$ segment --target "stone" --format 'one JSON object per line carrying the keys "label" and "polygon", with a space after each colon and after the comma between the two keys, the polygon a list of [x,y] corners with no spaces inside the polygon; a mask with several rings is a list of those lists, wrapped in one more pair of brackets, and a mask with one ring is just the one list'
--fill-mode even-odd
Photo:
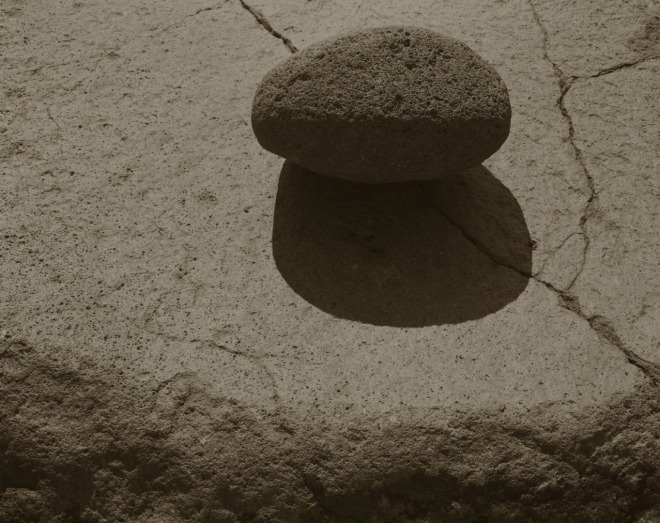
{"label": "stone", "polygon": [[426,29],[402,26],[365,29],[320,42],[294,55],[270,71],[259,85],[252,107],[252,126],[259,143],[266,149],[312,171],[358,182],[374,183],[434,179],[478,165],[499,149],[506,139],[510,128],[511,110],[507,88],[495,69],[462,42]]}

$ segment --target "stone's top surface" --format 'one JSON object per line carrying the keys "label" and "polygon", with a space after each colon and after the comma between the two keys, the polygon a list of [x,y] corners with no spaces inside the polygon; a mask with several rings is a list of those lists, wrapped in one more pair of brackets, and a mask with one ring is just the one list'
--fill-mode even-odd
{"label": "stone's top surface", "polygon": [[256,93],[253,115],[258,121],[265,118],[375,121],[381,123],[389,120],[426,121],[445,123],[473,120],[509,120],[510,106],[506,86],[495,70],[465,44],[457,40],[423,28],[394,26],[356,31],[317,43],[295,54],[267,74]]}
{"label": "stone's top surface", "polygon": [[252,110],[253,129],[261,145],[268,150],[316,172],[362,182],[402,181],[435,178],[479,164],[497,150],[505,140],[509,131],[511,111],[507,89],[497,72],[465,44],[427,29],[406,26],[374,28],[350,33],[315,44],[285,61],[267,74],[257,89]]}

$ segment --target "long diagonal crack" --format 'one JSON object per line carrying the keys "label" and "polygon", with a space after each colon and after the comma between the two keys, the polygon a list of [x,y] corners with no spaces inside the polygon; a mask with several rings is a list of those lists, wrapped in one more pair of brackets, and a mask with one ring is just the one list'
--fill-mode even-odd
{"label": "long diagonal crack", "polygon": [[273,28],[271,24],[261,12],[248,4],[243,0],[239,0],[241,6],[251,14],[262,27],[272,35],[282,41],[291,53],[296,53],[298,50],[289,38],[284,35]]}
{"label": "long diagonal crack", "polygon": [[626,357],[628,362],[636,367],[655,385],[660,385],[660,366],[641,357],[636,354],[624,344],[609,321],[600,315],[589,316],[584,313],[577,297],[556,287],[551,283],[542,279],[538,276],[520,269],[511,264],[494,254],[477,238],[470,233],[436,204],[426,191],[423,183],[418,183],[423,195],[431,207],[435,210],[463,235],[463,237],[494,263],[516,273],[521,276],[538,282],[557,295],[560,306],[588,323],[591,329],[601,338],[621,351]]}
{"label": "long diagonal crack", "polygon": [[532,275],[516,267],[488,250],[488,248],[477,238],[472,235],[467,231],[455,220],[434,202],[431,196],[426,192],[426,188],[424,182],[417,182],[418,187],[420,188],[423,196],[429,205],[455,228],[471,243],[482,253],[490,259],[496,264],[515,272],[524,277],[528,278],[532,277]]}
{"label": "long diagonal crack", "polygon": [[[584,233],[581,231],[577,232],[572,232],[567,236],[562,241],[558,247],[543,261],[540,267],[534,274],[537,276],[543,273],[547,265],[558,252],[560,252],[570,239],[576,236],[584,236]],[[584,258],[582,262],[584,264]]]}

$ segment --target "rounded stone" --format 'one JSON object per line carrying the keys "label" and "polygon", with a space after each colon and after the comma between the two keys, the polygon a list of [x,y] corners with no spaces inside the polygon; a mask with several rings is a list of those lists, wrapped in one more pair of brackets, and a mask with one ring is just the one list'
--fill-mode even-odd
{"label": "rounded stone", "polygon": [[393,182],[438,178],[477,165],[497,151],[507,138],[510,127],[511,109],[506,86],[494,68],[463,43],[426,29],[399,26],[366,29],[317,43],[294,55],[270,71],[258,87],[252,106],[252,126],[259,143],[268,150],[314,172],[366,183]]}

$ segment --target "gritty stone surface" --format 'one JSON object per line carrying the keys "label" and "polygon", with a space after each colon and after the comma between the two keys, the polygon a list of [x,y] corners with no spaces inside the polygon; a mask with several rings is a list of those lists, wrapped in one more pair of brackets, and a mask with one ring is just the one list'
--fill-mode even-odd
{"label": "gritty stone surface", "polygon": [[584,267],[574,283],[586,313],[608,318],[624,343],[645,358],[660,365],[660,282],[657,277],[659,266],[660,238],[657,233],[660,229],[660,178],[658,174],[658,156],[649,152],[660,150],[660,136],[657,116],[660,112],[660,103],[654,95],[655,84],[660,72],[660,59],[644,61],[633,69],[616,71],[606,77],[607,81],[589,79],[575,84],[567,96],[566,105],[573,115],[576,126],[576,144],[582,152],[586,167],[593,177],[595,196],[585,228],[591,240],[585,255]]}
{"label": "gritty stone surface", "polygon": [[425,29],[394,26],[357,31],[318,43],[293,56],[267,74],[257,89],[252,110],[252,124],[256,137],[264,148],[316,173],[335,176],[357,182],[397,182],[438,178],[478,165],[496,151],[508,137],[511,115],[511,109],[506,87],[495,70],[463,43]]}
{"label": "gritty stone surface", "polygon": [[[63,1],[46,3],[12,2],[2,4],[0,167],[0,521],[165,521],[654,521],[660,512],[657,297],[657,122],[652,119],[657,61],[628,44],[654,14],[645,1],[616,27],[618,36],[588,48],[591,60],[580,61],[560,52],[582,41],[564,22],[567,10],[596,27],[607,26],[611,16],[602,3],[484,2],[476,0],[397,2],[318,1],[242,2]],[[472,175],[408,185],[397,200],[387,191],[298,173],[258,145],[250,127],[251,97],[264,74],[286,58],[295,49],[345,31],[374,25],[420,25],[463,41],[495,67],[511,92],[512,127],[505,145]],[[405,287],[449,298],[432,306],[393,299]],[[301,224],[295,217],[311,216],[311,200],[330,218]],[[417,248],[433,254],[433,263],[413,257]],[[377,294],[367,292],[373,274],[381,275]],[[334,305],[323,289],[345,297]]]}

